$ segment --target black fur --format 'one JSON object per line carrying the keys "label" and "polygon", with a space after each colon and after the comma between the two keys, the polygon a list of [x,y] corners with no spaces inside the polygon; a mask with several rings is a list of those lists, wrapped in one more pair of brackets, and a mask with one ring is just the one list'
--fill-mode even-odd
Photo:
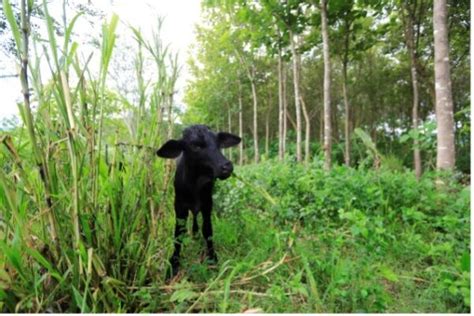
{"label": "black fur", "polygon": [[240,137],[224,132],[214,133],[205,125],[193,125],[183,130],[183,137],[178,140],[169,140],[157,151],[157,155],[164,158],[178,158],[174,183],[175,191],[175,200],[174,204],[176,217],[174,252],[170,261],[173,273],[176,274],[179,266],[179,257],[181,246],[181,236],[185,229],[185,223],[190,209],[193,214],[193,233],[199,231],[196,218],[200,210],[203,217],[203,223],[202,232],[207,245],[207,256],[212,261],[218,261],[214,250],[212,238],[212,231],[211,214],[213,202],[212,197],[214,182],[216,178],[223,180],[229,178],[233,170],[233,164],[223,156],[220,149],[234,146],[240,143]]}

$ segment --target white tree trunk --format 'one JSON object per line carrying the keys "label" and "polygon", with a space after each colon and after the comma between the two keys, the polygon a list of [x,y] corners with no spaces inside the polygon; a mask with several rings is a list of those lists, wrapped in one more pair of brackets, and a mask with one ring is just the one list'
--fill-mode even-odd
{"label": "white tree trunk", "polygon": [[320,143],[323,143],[324,141],[324,111],[323,107],[320,111],[319,122],[320,120],[319,129],[319,137]]}
{"label": "white tree trunk", "polygon": [[350,167],[351,161],[351,132],[350,109],[350,105],[348,96],[347,85],[347,70],[349,51],[350,29],[350,25],[346,21],[346,28],[344,45],[343,70],[343,82],[342,86],[343,90],[344,108],[345,112],[345,123],[344,130],[345,146],[344,159],[346,166]]}
{"label": "white tree trunk", "polygon": [[305,164],[308,164],[310,160],[310,135],[311,125],[309,116],[306,105],[301,95],[300,98],[303,111],[303,113],[305,121],[305,153],[304,160]]}
{"label": "white tree trunk", "polygon": [[239,165],[242,166],[243,164],[243,126],[242,113],[243,109],[242,102],[242,97],[241,84],[239,80],[239,96],[238,100],[239,104],[239,137],[242,139],[239,145]]}
{"label": "white tree trunk", "polygon": [[347,65],[348,64],[344,63],[343,68],[343,95],[344,99],[345,119],[344,133],[345,137],[345,153],[344,158],[346,166],[350,166],[351,162],[351,158],[350,154],[351,148],[351,144],[350,121],[350,104],[348,99],[347,86]]}
{"label": "white tree trunk", "polygon": [[259,163],[259,157],[258,136],[258,111],[257,113],[258,105],[258,101],[256,88],[255,81],[255,65],[249,65],[245,58],[240,54],[238,50],[235,50],[237,56],[240,60],[241,65],[244,67],[251,85],[253,104],[253,128],[254,150],[254,159],[255,163]]}
{"label": "white tree trunk", "polygon": [[[411,71],[413,91],[413,96],[412,119],[412,128],[416,131],[418,128],[418,120],[419,122],[418,113],[419,100],[418,85],[418,81],[417,77],[416,68],[414,59],[412,59],[413,64],[411,66]],[[419,141],[416,137],[414,140],[414,165],[416,178],[419,179],[421,176],[422,172],[421,159],[421,155],[419,145]],[[415,58],[412,52],[412,58]]]}
{"label": "white tree trunk", "polygon": [[[309,114],[305,103],[303,97],[300,92],[300,100],[304,118],[305,122],[305,131],[304,160],[305,164],[308,164],[310,160],[310,132],[311,126]],[[296,57],[298,73],[298,77],[297,79],[299,83],[301,79],[301,55],[298,54]]]}
{"label": "white tree trunk", "polygon": [[332,143],[331,108],[330,88],[331,86],[330,67],[329,44],[328,26],[327,17],[327,0],[321,0],[321,20],[323,43],[324,67],[324,147],[325,161],[324,166],[325,170],[329,170],[331,167],[331,147]]}
{"label": "white tree trunk", "polygon": [[435,81],[436,105],[437,133],[437,169],[454,169],[455,165],[454,123],[453,112],[453,106],[449,59],[449,50],[447,20],[447,11],[446,0],[434,0],[433,15],[434,41],[434,51],[435,59],[434,63]]}
{"label": "white tree trunk", "polygon": [[[409,12],[408,14],[408,19],[406,27],[406,33],[408,53],[410,56],[411,80],[413,92],[412,122],[412,126],[413,130],[418,130],[418,106],[419,102],[418,89],[418,76],[416,70],[416,64],[415,43],[413,26],[413,22]],[[415,175],[418,180],[421,176],[421,163],[420,146],[418,138],[413,139],[413,166],[415,169]]]}
{"label": "white tree trunk", "polygon": [[252,77],[251,82],[251,83],[253,102],[253,126],[254,146],[254,162],[257,163],[259,162],[259,156],[258,137],[258,115],[257,111],[258,107],[257,100],[257,95],[255,83]]}
{"label": "white tree trunk", "polygon": [[296,158],[298,162],[302,162],[301,141],[302,137],[301,132],[301,117],[300,94],[299,84],[298,61],[298,55],[296,49],[296,45],[293,33],[290,29],[289,35],[290,37],[291,47],[293,58],[293,71],[294,93],[295,99],[296,121]]}
{"label": "white tree trunk", "polygon": [[285,119],[284,115],[283,106],[283,69],[281,52],[281,48],[279,51],[278,58],[278,99],[279,97],[278,103],[279,107],[278,126],[278,132],[279,144],[278,157],[281,162],[283,159],[283,143],[284,139],[283,137],[284,133],[283,132],[283,120]]}

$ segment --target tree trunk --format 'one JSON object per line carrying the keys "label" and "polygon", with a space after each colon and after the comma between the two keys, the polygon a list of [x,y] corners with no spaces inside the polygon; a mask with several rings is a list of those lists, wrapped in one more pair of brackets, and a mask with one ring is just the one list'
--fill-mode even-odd
{"label": "tree trunk", "polygon": [[320,116],[319,133],[319,139],[320,143],[323,143],[324,141],[324,109],[321,109],[320,112]]}
{"label": "tree trunk", "polygon": [[331,109],[331,117],[332,121],[331,125],[332,129],[332,142],[335,142],[336,144],[340,143],[339,126],[338,114],[337,107],[335,109]]}
{"label": "tree trunk", "polygon": [[[404,10],[406,11],[404,19],[405,23],[405,35],[407,47],[409,55],[411,72],[412,86],[413,95],[412,116],[412,129],[417,132],[418,128],[418,124],[419,118],[418,119],[419,96],[419,88],[417,72],[416,67],[417,62],[415,42],[414,33],[414,20],[413,16],[414,14],[415,8],[410,9],[406,3]],[[416,178],[419,179],[422,173],[421,161],[421,157],[418,136],[413,141],[414,149],[413,153],[414,161],[414,167]]]}
{"label": "tree trunk", "polygon": [[308,164],[310,160],[310,133],[311,127],[309,115],[307,111],[307,108],[303,98],[300,95],[300,100],[302,105],[303,113],[305,121],[305,153],[304,160],[305,164]]}
{"label": "tree trunk", "polygon": [[434,51],[435,59],[434,63],[435,81],[436,104],[437,132],[437,169],[454,169],[455,165],[455,156],[453,106],[449,59],[449,50],[447,20],[447,11],[446,0],[434,0],[433,15],[434,41]]}
{"label": "tree trunk", "polygon": [[286,117],[289,122],[294,130],[296,130],[296,123],[294,119],[292,118],[290,113],[288,112],[286,112]]}
{"label": "tree trunk", "polygon": [[243,133],[242,106],[242,96],[241,85],[240,81],[238,82],[239,88],[239,94],[238,98],[239,106],[239,137],[242,139],[239,145],[239,165],[242,166],[243,164]]}
{"label": "tree trunk", "polygon": [[282,156],[283,160],[285,159],[286,149],[287,134],[288,126],[288,121],[287,117],[288,109],[287,111],[288,106],[287,99],[287,75],[286,70],[285,63],[283,63],[282,68],[282,85],[283,117],[283,130],[282,151]]}
{"label": "tree trunk", "polygon": [[[311,126],[310,119],[305,102],[304,101],[302,94],[300,92],[300,98],[301,106],[303,111],[303,115],[305,120],[305,145],[304,160],[305,164],[308,164],[310,160],[310,134]],[[297,54],[296,57],[297,66],[298,72],[298,76],[297,81],[300,82],[301,70],[301,55]]]}
{"label": "tree trunk", "polygon": [[[232,126],[231,113],[230,106],[228,106],[228,132],[231,133],[232,133]],[[229,147],[228,152],[229,160],[233,161],[232,160],[232,147]]]}
{"label": "tree trunk", "polygon": [[258,128],[257,101],[257,95],[255,83],[253,79],[252,78],[251,83],[253,102],[253,126],[254,146],[254,162],[257,163],[259,162],[259,157],[258,136]]}
{"label": "tree trunk", "polygon": [[301,133],[301,113],[300,102],[299,79],[298,56],[296,49],[296,45],[293,33],[290,29],[289,35],[291,43],[291,47],[293,58],[293,71],[294,93],[295,99],[296,121],[296,158],[298,162],[302,162],[301,143],[302,136]]}
{"label": "tree trunk", "polygon": [[259,163],[259,158],[258,135],[258,115],[257,108],[258,110],[257,94],[255,82],[255,65],[249,65],[243,56],[236,50],[235,51],[237,56],[240,60],[241,65],[245,68],[248,78],[251,84],[253,104],[253,127],[254,149],[254,159],[255,163]]}
{"label": "tree trunk", "polygon": [[270,109],[268,109],[266,114],[265,123],[265,155],[267,160],[269,157],[269,137],[270,133],[269,124],[269,117]]}
{"label": "tree trunk", "polygon": [[351,134],[350,125],[351,127],[350,118],[350,104],[348,99],[347,86],[347,65],[348,64],[344,63],[343,68],[343,88],[345,115],[344,135],[345,141],[345,153],[344,158],[346,166],[351,166],[351,154],[350,156],[351,148]]}
{"label": "tree trunk", "polygon": [[321,0],[321,18],[322,32],[323,44],[324,66],[324,147],[325,161],[324,166],[325,170],[329,170],[331,167],[331,138],[332,134],[331,119],[331,108],[330,87],[331,87],[329,46],[328,24],[327,19],[327,0]]}
{"label": "tree trunk", "polygon": [[283,67],[282,63],[281,48],[278,53],[278,96],[279,100],[278,104],[279,108],[278,125],[278,134],[279,144],[278,155],[279,161],[282,161],[284,156],[283,145],[284,140],[283,135],[284,135],[283,130],[283,120],[286,119],[284,115],[283,106]]}
{"label": "tree trunk", "polygon": [[345,153],[344,158],[346,166],[350,166],[351,162],[351,158],[350,154],[351,150],[351,135],[350,124],[351,126],[350,117],[350,104],[348,99],[347,84],[347,71],[349,48],[350,30],[350,26],[346,23],[346,27],[344,47],[343,66],[343,86],[342,84],[344,101],[345,117],[344,135],[345,141]]}

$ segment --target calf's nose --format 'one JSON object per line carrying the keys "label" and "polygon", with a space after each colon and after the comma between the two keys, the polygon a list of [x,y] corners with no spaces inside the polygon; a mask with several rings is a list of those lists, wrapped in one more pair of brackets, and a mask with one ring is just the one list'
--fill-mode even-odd
{"label": "calf's nose", "polygon": [[232,173],[233,169],[233,166],[231,162],[229,161],[228,161],[222,165],[221,166],[221,170],[224,174],[228,174]]}

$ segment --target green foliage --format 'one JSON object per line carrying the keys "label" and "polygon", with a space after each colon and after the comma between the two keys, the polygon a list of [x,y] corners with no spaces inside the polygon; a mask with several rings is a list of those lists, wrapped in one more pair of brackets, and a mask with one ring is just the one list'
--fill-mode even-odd
{"label": "green foliage", "polygon": [[3,11],[9,24],[12,31],[15,43],[18,50],[18,55],[21,55],[21,37],[18,24],[17,23],[14,15],[13,12],[11,4],[9,0],[3,0]]}
{"label": "green foliage", "polygon": [[[433,149],[436,144],[433,133],[434,99],[432,1],[331,1],[328,6],[332,77],[333,133],[336,151],[332,157],[342,162],[343,154],[345,117],[343,103],[343,63],[347,64],[347,96],[351,107],[350,120],[351,130],[358,127],[370,134],[379,152],[385,156],[390,155],[390,166],[396,169],[413,166],[413,137],[421,138],[421,153],[423,170],[434,170],[436,153]],[[287,137],[289,151],[295,146],[295,114],[289,31],[299,35],[298,51],[302,53],[300,91],[309,111],[311,143],[322,143],[323,61],[318,2],[297,0],[285,2],[269,0],[259,2],[233,0],[229,1],[205,1],[204,10],[207,23],[197,29],[197,44],[190,62],[193,79],[188,83],[185,98],[188,106],[184,121],[188,123],[201,121],[238,132],[239,99],[242,100],[243,131],[247,158],[252,155],[253,117],[250,83],[245,77],[244,65],[239,65],[236,50],[241,49],[252,66],[256,76],[258,103],[257,132],[261,153],[266,135],[266,118],[269,118],[270,143],[279,143],[278,93],[278,52],[283,56],[283,71],[286,75],[286,97],[289,113]],[[467,175],[470,171],[469,104],[469,26],[470,6],[465,2],[452,1],[449,5],[449,32],[453,96],[455,112],[456,138],[456,167]],[[410,130],[412,125],[412,90],[409,58],[406,45],[403,12],[412,16],[414,20],[419,91],[419,119],[424,123],[417,134]],[[374,163],[373,158],[352,149],[353,165]],[[229,128],[227,121],[229,113],[232,120]]]}
{"label": "green foliage", "polygon": [[[260,235],[271,226],[282,235],[293,236],[297,245],[306,245],[306,249],[299,248],[303,273],[308,271],[303,260],[307,260],[322,300],[313,311],[336,312],[364,312],[469,311],[469,255],[470,189],[457,184],[452,178],[446,178],[449,186],[437,189],[433,181],[441,175],[427,174],[418,182],[411,173],[404,171],[395,172],[384,169],[377,171],[356,170],[338,166],[328,172],[314,166],[305,167],[297,164],[268,161],[260,164],[237,169],[239,177],[261,188],[257,190],[243,183],[236,178],[220,183],[215,198],[223,219],[242,223],[242,218],[255,217],[261,222]],[[274,206],[260,191],[264,190],[278,202]],[[306,275],[307,286],[313,287],[311,277]],[[302,307],[290,310],[296,312],[309,311]],[[260,248],[264,242],[263,238],[255,247]],[[296,226],[298,231],[295,236],[293,231]],[[268,311],[278,312],[277,307]]]}
{"label": "green foliage", "polygon": [[[136,106],[107,87],[108,66],[114,52],[118,17],[114,15],[103,26],[99,70],[95,72],[88,68],[90,58],[85,61],[78,59],[80,48],[73,38],[75,22],[83,15],[77,14],[67,26],[63,46],[58,43],[47,3],[43,2],[49,45],[44,45],[41,55],[28,56],[26,51],[21,58],[28,58],[31,66],[27,69],[30,79],[20,78],[26,90],[32,87],[31,98],[39,104],[33,112],[28,101],[19,105],[23,123],[0,134],[0,254],[0,312],[117,312],[135,310],[140,306],[143,292],[133,290],[150,284],[161,285],[164,281],[167,259],[156,262],[155,257],[166,258],[171,250],[171,233],[172,221],[169,189],[170,175],[165,173],[163,161],[156,159],[154,151],[166,133],[157,115],[167,102],[163,100],[154,100],[147,108]],[[150,83],[157,89],[174,90],[175,73],[164,72],[160,78]],[[125,128],[124,122],[115,115],[126,108],[136,117],[143,116],[148,118],[136,121],[135,130]],[[52,79],[45,84],[41,80],[40,56],[50,62]],[[22,27],[22,47],[28,42],[38,45],[37,38],[31,39]],[[72,86],[69,77],[73,70],[79,79],[77,85]],[[173,72],[177,68],[164,62],[160,65]],[[161,58],[166,61],[169,53],[159,52]],[[148,97],[149,92],[144,86],[140,94]],[[30,16],[24,10],[22,16]],[[154,43],[160,44],[157,37]]]}

